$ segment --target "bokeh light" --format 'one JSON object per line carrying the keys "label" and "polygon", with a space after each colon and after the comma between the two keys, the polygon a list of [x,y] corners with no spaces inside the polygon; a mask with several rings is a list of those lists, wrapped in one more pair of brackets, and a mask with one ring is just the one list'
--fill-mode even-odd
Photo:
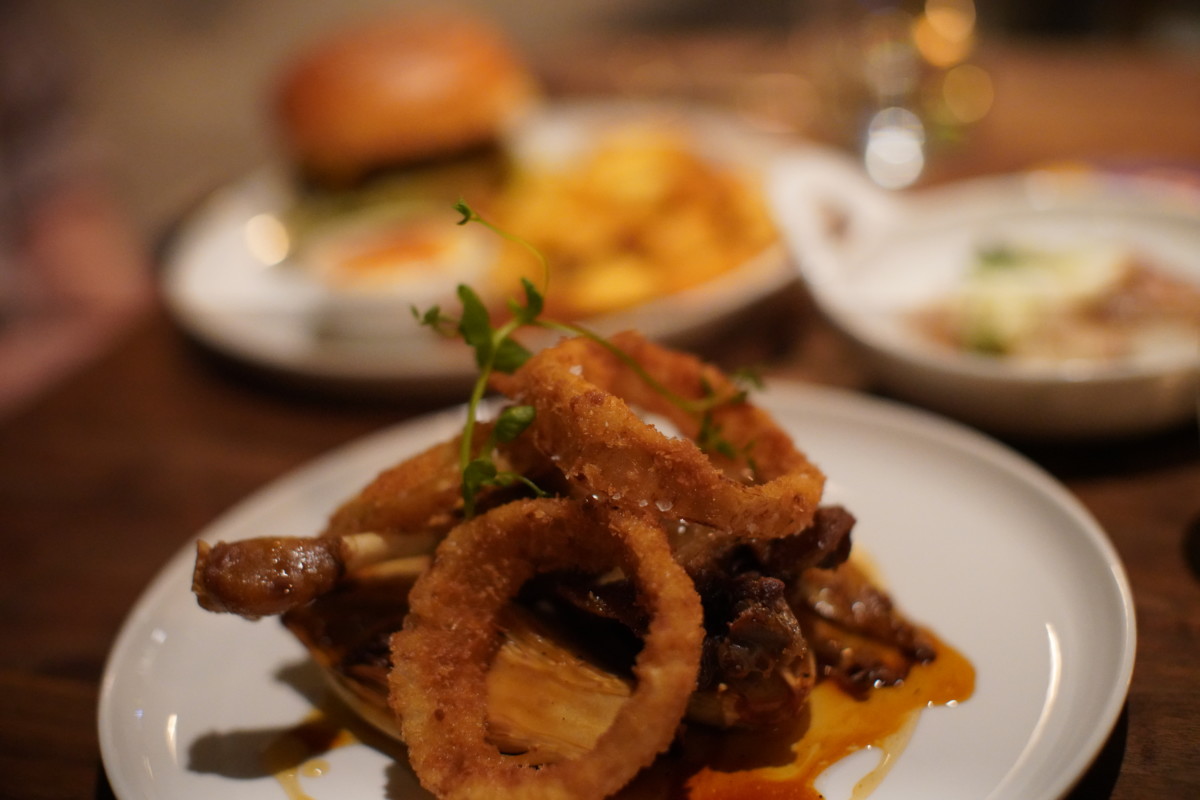
{"label": "bokeh light", "polygon": [[924,12],[914,20],[912,30],[913,43],[923,59],[934,67],[947,68],[960,63],[968,57],[974,48],[975,38],[975,8],[972,0],[927,0]]}
{"label": "bokeh light", "polygon": [[290,238],[286,226],[277,216],[270,214],[258,214],[247,220],[244,226],[243,232],[247,246],[253,257],[264,266],[273,266],[282,262],[287,256],[291,246]]}
{"label": "bokeh light", "polygon": [[909,31],[912,24],[912,16],[900,10],[875,11],[865,20],[861,36],[863,77],[873,94],[880,99],[893,100],[909,94],[915,89],[919,79],[918,60]]}
{"label": "bokeh light", "polygon": [[878,111],[872,118],[868,126],[863,159],[867,173],[876,184],[888,189],[900,189],[911,185],[920,177],[925,165],[925,129],[919,117],[909,110],[901,107],[890,107]]}
{"label": "bokeh light", "polygon": [[991,77],[987,71],[978,66],[970,64],[960,64],[947,71],[942,80],[942,98],[946,110],[956,123],[969,124],[979,121],[990,111],[995,96]]}

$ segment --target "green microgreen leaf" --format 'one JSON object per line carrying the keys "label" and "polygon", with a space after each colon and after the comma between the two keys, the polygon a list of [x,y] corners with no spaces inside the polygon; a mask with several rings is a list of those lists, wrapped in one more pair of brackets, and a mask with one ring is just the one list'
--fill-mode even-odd
{"label": "green microgreen leaf", "polygon": [[461,198],[453,204],[453,208],[460,213],[461,219],[455,224],[462,226],[472,221],[481,221],[479,215]]}
{"label": "green microgreen leaf", "polygon": [[[479,494],[485,487],[523,484],[538,496],[545,493],[523,475],[499,469],[492,457],[497,444],[510,442],[526,431],[536,418],[533,406],[510,406],[501,411],[484,446],[477,449],[474,440],[478,410],[493,372],[512,373],[530,358],[532,353],[512,337],[522,327],[538,327],[587,338],[608,350],[656,392],[681,409],[700,418],[697,443],[704,451],[735,459],[741,454],[724,436],[712,412],[723,406],[744,401],[747,393],[745,389],[722,396],[705,382],[701,399],[680,397],[652,376],[636,360],[608,340],[580,326],[541,318],[545,295],[549,285],[549,264],[541,251],[527,241],[495,226],[483,218],[461,199],[454,206],[461,216],[457,225],[477,222],[505,239],[526,247],[542,266],[543,280],[540,288],[527,278],[521,280],[525,302],[510,298],[506,304],[512,318],[495,328],[486,305],[473,289],[461,284],[457,291],[463,312],[458,320],[445,315],[437,305],[423,313],[414,308],[413,313],[419,323],[441,333],[460,336],[474,351],[478,374],[467,405],[467,418],[460,440],[459,458],[465,516],[474,515]],[[732,376],[736,386],[762,386],[759,377],[743,371]],[[741,455],[748,454],[748,445]]]}
{"label": "green microgreen leaf", "polygon": [[544,296],[530,280],[523,277],[521,281],[526,299],[524,306],[511,299],[508,304],[509,309],[513,316],[523,324],[527,325],[534,324],[544,309]]}
{"label": "green microgreen leaf", "polygon": [[455,337],[459,335],[458,320],[444,314],[440,307],[436,305],[422,312],[414,306],[410,308],[413,315],[419,325],[430,328],[436,334],[447,337]]}
{"label": "green microgreen leaf", "polygon": [[478,495],[483,488],[496,478],[497,468],[490,457],[481,457],[469,461],[462,471],[462,494],[464,502],[464,514],[469,517],[473,516]]}
{"label": "green microgreen leaf", "polygon": [[459,285],[458,294],[463,310],[458,327],[464,341],[475,350],[477,367],[483,368],[491,361],[495,346],[489,312],[478,294],[467,285]]}
{"label": "green microgreen leaf", "polygon": [[1028,261],[1028,253],[1010,245],[1004,244],[994,244],[982,247],[977,252],[976,269],[981,272],[988,272],[1012,269],[1020,266]]}
{"label": "green microgreen leaf", "polygon": [[532,353],[518,342],[512,339],[503,339],[496,349],[494,363],[494,370],[507,374],[512,374],[530,358]]}
{"label": "green microgreen leaf", "polygon": [[507,407],[498,415],[493,434],[496,440],[500,442],[509,442],[514,440],[530,426],[535,418],[536,410],[531,406],[525,405]]}
{"label": "green microgreen leaf", "polygon": [[730,459],[736,458],[737,452],[733,445],[723,437],[720,427],[715,421],[710,413],[702,416],[701,425],[696,438],[697,444],[704,452],[715,453]]}

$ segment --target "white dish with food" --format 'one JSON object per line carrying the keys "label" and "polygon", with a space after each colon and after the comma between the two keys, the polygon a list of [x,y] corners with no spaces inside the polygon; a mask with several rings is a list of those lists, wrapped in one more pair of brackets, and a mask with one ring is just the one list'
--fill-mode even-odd
{"label": "white dish with food", "polygon": [[[167,306],[178,323],[201,342],[241,361],[292,377],[414,390],[457,391],[473,376],[469,355],[415,323],[411,309],[438,305],[457,313],[456,286],[463,282],[483,291],[501,241],[481,225],[458,226],[459,215],[448,202],[433,215],[423,214],[421,235],[396,244],[368,218],[340,227],[309,249],[302,269],[289,259],[286,214],[295,200],[294,183],[284,167],[269,167],[215,193],[182,225],[165,259],[161,280]],[[506,146],[520,164],[551,166],[582,152],[622,125],[661,123],[686,133],[702,160],[760,175],[779,142],[724,113],[692,107],[600,101],[548,103],[508,131]],[[640,300],[624,308],[588,316],[582,323],[603,333],[634,327],[656,338],[682,342],[782,288],[795,278],[782,246],[774,240],[730,268],[692,286]],[[337,282],[320,263],[356,261],[369,264],[375,257],[400,249],[425,255],[409,268],[393,272],[383,288],[369,279]],[[551,282],[550,301],[564,296],[565,282]],[[504,296],[520,296],[517,280]],[[429,253],[439,254],[431,267]]]}
{"label": "white dish with food", "polygon": [[[975,695],[955,707],[932,708],[922,714],[907,747],[872,796],[873,800],[945,796],[999,800],[1052,800],[1065,795],[1103,745],[1124,703],[1134,659],[1135,629],[1131,595],[1120,561],[1107,539],[1078,501],[1036,466],[996,443],[957,425],[883,401],[784,383],[762,392],[758,399],[830,477],[825,497],[855,510],[855,548],[863,548],[903,610],[961,651],[976,668]],[[124,800],[299,797],[426,798],[404,763],[383,743],[341,745],[312,760],[279,755],[277,742],[329,701],[305,650],[277,621],[246,622],[202,611],[190,590],[195,548],[189,543],[167,564],[134,607],[116,642],[105,671],[99,707],[100,740],[105,769],[116,795]],[[200,534],[205,541],[245,539],[271,532],[304,536],[320,530],[330,509],[386,467],[454,433],[462,423],[461,409],[399,425],[339,449],[256,493]],[[820,787],[831,800],[849,797],[856,777],[870,767],[859,760],[839,765]]]}
{"label": "white dish with food", "polygon": [[1192,190],[1158,181],[1083,171],[1045,171],[976,179],[903,194],[888,193],[870,183],[860,168],[847,160],[811,159],[801,154],[776,163],[770,189],[776,219],[808,286],[829,318],[861,348],[882,385],[897,395],[1004,435],[1075,438],[1142,434],[1179,424],[1194,416],[1200,376],[1200,197]]}

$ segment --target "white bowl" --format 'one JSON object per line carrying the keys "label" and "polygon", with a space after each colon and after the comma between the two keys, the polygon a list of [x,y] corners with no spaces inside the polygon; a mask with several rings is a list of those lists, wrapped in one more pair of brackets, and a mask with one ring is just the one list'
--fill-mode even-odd
{"label": "white bowl", "polygon": [[1176,425],[1195,415],[1200,386],[1200,345],[1143,353],[1133,358],[1027,363],[940,348],[922,335],[911,322],[911,313],[949,294],[962,281],[980,244],[1004,240],[1046,242],[1119,240],[1167,274],[1200,286],[1200,196],[1192,189],[1162,181],[1084,171],[1043,171],[976,179],[903,194],[892,194],[876,187],[853,161],[795,153],[779,160],[772,168],[769,192],[776,218],[803,278],[828,318],[860,347],[881,386],[896,395],[1002,435],[1043,438],[1082,438],[1142,434]]}
{"label": "white bowl", "polygon": [[[446,308],[457,306],[456,291],[460,284],[477,285],[495,256],[494,237],[479,226],[463,227],[452,224],[455,218],[452,208],[427,208],[390,214],[369,212],[341,221],[326,223],[312,239],[294,265],[314,283],[320,294],[319,321],[323,333],[352,339],[400,340],[417,332],[411,310],[422,312],[437,305]],[[354,260],[375,262],[374,268],[354,268],[348,265]]]}

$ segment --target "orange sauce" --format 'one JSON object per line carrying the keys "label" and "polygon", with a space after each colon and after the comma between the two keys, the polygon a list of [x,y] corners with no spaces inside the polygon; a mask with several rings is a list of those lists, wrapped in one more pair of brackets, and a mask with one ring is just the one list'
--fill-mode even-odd
{"label": "orange sauce", "polygon": [[952,705],[968,699],[974,691],[975,675],[973,666],[962,654],[938,640],[936,659],[928,664],[915,666],[901,685],[873,690],[864,700],[855,700],[830,681],[821,682],[810,695],[808,729],[792,746],[793,760],[784,765],[725,772],[706,766],[687,780],[687,796],[694,800],[817,800],[823,797],[814,784],[826,769],[852,753],[868,748],[879,748],[883,756],[878,765],[856,784],[853,796],[858,800],[867,796],[882,780],[907,743],[921,711],[929,706]]}
{"label": "orange sauce", "polygon": [[445,235],[428,226],[412,225],[398,226],[374,232],[351,244],[344,245],[336,260],[338,277],[349,284],[359,280],[373,280],[379,276],[386,277],[400,271],[413,270],[443,256],[449,247],[449,240]]}
{"label": "orange sauce", "polygon": [[[815,783],[827,768],[854,753],[871,747],[882,751],[880,762],[855,785],[852,800],[863,800],[877,787],[906,746],[922,710],[934,706],[951,706],[971,698],[975,683],[975,669],[960,652],[934,638],[938,655],[930,664],[916,665],[901,685],[873,690],[863,701],[853,698],[830,681],[820,682],[810,696],[806,715],[793,730],[779,732],[773,737],[759,733],[731,734],[688,734],[681,763],[666,756],[618,795],[623,798],[686,797],[690,800],[824,800]],[[360,741],[336,720],[318,710],[271,741],[262,754],[265,767],[281,785],[289,800],[314,800],[301,787],[301,777],[317,777],[329,769],[321,755]],[[705,764],[687,777],[681,777],[698,763]]]}
{"label": "orange sauce", "polygon": [[301,723],[286,730],[267,744],[262,755],[264,766],[276,779],[290,800],[314,800],[302,789],[300,777],[319,777],[329,769],[328,762],[318,757],[337,748],[355,743],[357,739],[348,731],[319,711],[314,711]]}

